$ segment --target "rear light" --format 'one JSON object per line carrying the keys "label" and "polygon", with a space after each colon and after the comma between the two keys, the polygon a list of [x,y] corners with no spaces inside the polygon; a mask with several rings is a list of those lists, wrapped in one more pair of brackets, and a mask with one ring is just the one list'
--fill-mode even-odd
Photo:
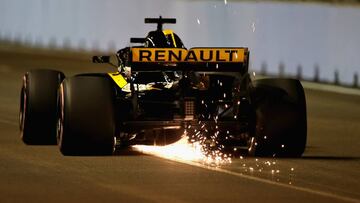
{"label": "rear light", "polygon": [[192,99],[186,98],[188,99],[185,99],[184,103],[185,107],[184,105],[185,120],[193,120],[194,118],[195,110],[195,106],[194,102],[195,103],[193,99]]}

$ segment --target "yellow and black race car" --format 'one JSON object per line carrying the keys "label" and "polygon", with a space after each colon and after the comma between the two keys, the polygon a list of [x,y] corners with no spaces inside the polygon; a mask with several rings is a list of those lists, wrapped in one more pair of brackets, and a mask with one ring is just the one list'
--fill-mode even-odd
{"label": "yellow and black race car", "polygon": [[146,18],[144,23],[154,23],[158,25],[156,30],[149,32],[145,38],[131,38],[131,42],[138,45],[122,49],[115,53],[117,64],[112,64],[109,56],[93,56],[93,63],[108,63],[117,67],[116,73],[81,74],[69,77],[58,71],[50,70],[36,70],[27,72],[24,76],[21,94],[20,119],[20,127],[23,141],[27,144],[58,144],[63,155],[101,155],[112,154],[116,148],[137,144],[164,145],[177,141],[186,133],[190,141],[202,140],[204,147],[220,149],[226,151],[237,151],[258,156],[286,156],[297,157],[302,155],[305,149],[307,133],[306,105],[303,87],[297,79],[263,79],[252,81],[248,73],[249,57],[249,49],[242,47],[203,47],[186,49],[180,38],[172,30],[163,30],[163,23],[176,23],[175,19],[160,18]]}

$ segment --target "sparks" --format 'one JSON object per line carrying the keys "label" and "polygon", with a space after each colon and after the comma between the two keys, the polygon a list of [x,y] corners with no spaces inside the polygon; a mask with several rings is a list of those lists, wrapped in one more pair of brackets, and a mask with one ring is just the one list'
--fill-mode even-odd
{"label": "sparks", "polygon": [[197,141],[193,140],[189,140],[185,134],[178,142],[165,146],[157,146],[137,145],[133,146],[134,149],[143,153],[152,155],[164,158],[181,162],[198,162],[206,165],[213,166],[218,166],[231,163],[231,157],[223,153],[218,150],[216,150],[209,152],[204,151],[203,144],[204,140]]}

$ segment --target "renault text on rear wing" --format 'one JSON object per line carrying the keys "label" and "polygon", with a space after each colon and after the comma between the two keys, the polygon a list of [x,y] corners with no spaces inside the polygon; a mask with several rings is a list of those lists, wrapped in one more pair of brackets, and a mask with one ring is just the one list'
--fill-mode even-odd
{"label": "renault text on rear wing", "polygon": [[183,70],[185,69],[197,71],[238,71],[248,64],[248,57],[249,53],[247,48],[193,48],[188,50],[180,48],[149,48],[137,47],[131,49],[131,61],[133,70],[143,71],[160,70]]}

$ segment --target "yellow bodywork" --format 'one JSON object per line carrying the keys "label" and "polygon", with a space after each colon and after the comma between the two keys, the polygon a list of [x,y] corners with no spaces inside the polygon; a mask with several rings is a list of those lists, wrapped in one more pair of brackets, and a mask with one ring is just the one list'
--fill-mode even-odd
{"label": "yellow bodywork", "polygon": [[175,48],[177,47],[176,40],[175,42],[174,32],[171,30],[163,30],[163,32],[165,36],[170,35],[171,35],[172,40]]}
{"label": "yellow bodywork", "polygon": [[108,73],[108,74],[113,80],[120,88],[123,88],[127,83],[126,79],[118,72],[114,73]]}

